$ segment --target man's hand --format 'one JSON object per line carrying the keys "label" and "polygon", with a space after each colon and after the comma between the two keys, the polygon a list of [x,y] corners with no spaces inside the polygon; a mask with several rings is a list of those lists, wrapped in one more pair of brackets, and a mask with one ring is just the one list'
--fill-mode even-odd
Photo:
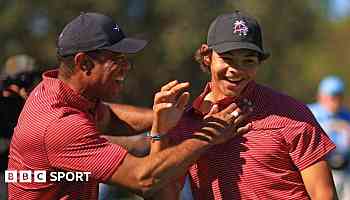
{"label": "man's hand", "polygon": [[252,106],[250,102],[246,100],[241,106],[238,106],[234,103],[233,103],[223,110],[219,112],[218,106],[214,104],[210,111],[203,119],[203,127],[199,131],[194,134],[196,136],[203,137],[213,144],[218,144],[223,143],[227,141],[236,136],[241,135],[249,131],[250,127],[250,124],[244,124],[244,120],[250,115],[253,110]]}
{"label": "man's hand", "polygon": [[164,133],[168,132],[171,128],[175,127],[181,117],[186,106],[188,102],[190,93],[186,92],[181,92],[189,87],[189,82],[180,83],[176,80],[169,83],[162,87],[160,92],[156,93],[154,100],[153,110],[154,112],[154,117],[152,129],[152,133]]}

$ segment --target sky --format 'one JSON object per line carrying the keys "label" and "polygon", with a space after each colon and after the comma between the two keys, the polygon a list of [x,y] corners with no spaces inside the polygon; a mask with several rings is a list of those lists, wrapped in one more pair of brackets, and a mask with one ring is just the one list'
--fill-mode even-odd
{"label": "sky", "polygon": [[350,0],[330,0],[330,12],[331,18],[336,19],[341,19],[350,15]]}

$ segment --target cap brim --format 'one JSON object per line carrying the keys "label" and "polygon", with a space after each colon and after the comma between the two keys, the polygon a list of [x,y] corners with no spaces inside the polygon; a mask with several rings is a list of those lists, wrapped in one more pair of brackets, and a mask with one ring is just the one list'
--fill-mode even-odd
{"label": "cap brim", "polygon": [[233,50],[242,49],[247,49],[252,50],[258,52],[261,56],[261,60],[263,60],[267,59],[270,55],[269,53],[263,50],[256,45],[252,44],[253,43],[239,42],[225,42],[227,43],[222,43],[215,45],[209,46],[218,53],[222,53]]}
{"label": "cap brim", "polygon": [[114,52],[123,53],[136,53],[140,51],[146,46],[148,42],[145,40],[136,39],[132,38],[125,38],[123,39],[111,46],[100,48],[101,49],[109,50]]}

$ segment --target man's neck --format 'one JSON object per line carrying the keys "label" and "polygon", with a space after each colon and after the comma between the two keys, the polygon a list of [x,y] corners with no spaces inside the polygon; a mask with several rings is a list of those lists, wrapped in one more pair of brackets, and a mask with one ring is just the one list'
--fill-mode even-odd
{"label": "man's neck", "polygon": [[60,73],[58,76],[58,79],[62,80],[66,85],[77,93],[89,100],[89,101],[94,102],[98,101],[98,100],[90,95],[89,94],[87,91],[88,91],[86,84],[85,85],[83,80],[76,76],[79,76],[75,74],[68,78],[64,77],[65,76],[60,76]]}

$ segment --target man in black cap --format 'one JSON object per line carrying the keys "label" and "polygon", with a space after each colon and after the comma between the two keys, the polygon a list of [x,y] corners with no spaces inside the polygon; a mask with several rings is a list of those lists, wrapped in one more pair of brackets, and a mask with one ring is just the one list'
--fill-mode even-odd
{"label": "man in black cap", "polygon": [[[101,182],[120,185],[145,195],[152,194],[185,172],[190,163],[194,162],[197,157],[214,144],[221,143],[234,136],[231,115],[233,109],[227,109],[219,113],[211,112],[208,119],[196,136],[172,148],[158,152],[143,158],[139,158],[132,155],[119,145],[114,144],[100,135],[131,135],[145,130],[153,122],[151,133],[151,153],[156,150],[165,133],[177,123],[188,100],[189,94],[181,91],[189,87],[189,83],[181,83],[173,81],[162,87],[161,91],[155,96],[153,113],[144,109],[140,109],[116,106],[114,110],[117,116],[111,115],[108,107],[101,102],[110,101],[114,99],[121,89],[121,85],[130,67],[126,54],[138,52],[145,47],[146,41],[126,37],[120,26],[109,17],[96,13],[83,13],[70,22],[64,29],[58,39],[58,56],[60,63],[59,69],[45,72],[43,76],[43,81],[32,91],[22,111],[11,142],[7,180],[9,184],[9,199],[97,199],[98,192],[97,183]],[[146,118],[142,111],[150,112],[151,116]],[[214,127],[221,119],[221,127]],[[240,129],[237,133],[242,133],[245,129]],[[210,138],[204,136],[208,134]]]}
{"label": "man in black cap", "polygon": [[[288,96],[275,91],[254,81],[262,62],[270,56],[263,47],[261,28],[254,18],[238,11],[233,13],[220,15],[210,25],[206,44],[201,45],[195,56],[201,67],[211,75],[211,79],[200,96],[196,98],[192,104],[185,112],[179,124],[170,132],[168,141],[163,141],[162,148],[169,144],[177,144],[191,137],[200,127],[203,116],[213,109],[222,110],[234,104],[238,110],[232,113],[237,123],[242,123],[249,129],[246,134],[233,138],[226,142],[212,147],[204,154],[188,170],[194,199],[267,199],[271,200],[292,199],[304,200],[309,199],[321,199],[326,200],[337,199],[331,173],[325,159],[327,155],[335,146],[321,128],[305,105]],[[164,189],[164,193],[176,192],[176,187]],[[250,105],[254,109],[248,108],[241,108],[246,104]],[[249,115],[243,122],[240,117]],[[177,195],[167,195],[173,197]]]}

